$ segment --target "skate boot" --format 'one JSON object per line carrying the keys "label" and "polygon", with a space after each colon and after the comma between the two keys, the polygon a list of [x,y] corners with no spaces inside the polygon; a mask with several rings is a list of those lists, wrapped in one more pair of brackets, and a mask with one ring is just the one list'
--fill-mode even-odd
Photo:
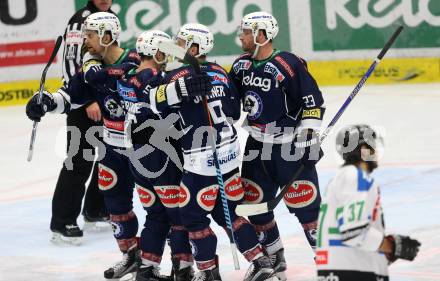
{"label": "skate boot", "polygon": [[222,280],[219,273],[219,269],[220,268],[216,267],[213,269],[200,271],[190,280],[193,281],[220,281]]}
{"label": "skate boot", "polygon": [[173,281],[173,277],[171,276],[161,275],[159,271],[159,267],[150,265],[149,266],[145,265],[142,264],[138,270],[137,273],[135,281]]}
{"label": "skate boot", "polygon": [[99,214],[94,216],[90,214],[87,212],[83,211],[82,216],[83,214],[84,222],[84,228],[83,226],[84,231],[97,232],[105,231],[110,230],[112,229],[110,221],[110,218],[108,214],[100,213]]}
{"label": "skate boot", "polygon": [[281,281],[286,281],[287,279],[285,272],[287,268],[286,261],[284,255],[284,249],[280,249],[272,255],[269,255],[270,261],[274,270],[274,275]]}
{"label": "skate boot", "polygon": [[[115,264],[115,265],[104,271],[104,277],[107,279],[117,279],[129,274],[133,275],[138,269],[141,262],[140,256],[140,252],[137,247],[133,247],[135,248],[130,249],[125,253],[123,253],[123,259],[119,262]],[[128,280],[130,279],[125,279]]]}
{"label": "skate boot", "polygon": [[81,244],[83,235],[83,232],[76,223],[74,224],[66,225],[59,227],[52,227],[51,225],[51,230],[53,233],[53,235],[50,241],[53,243],[58,244],[68,244],[77,246]]}
{"label": "skate boot", "polygon": [[269,279],[273,275],[274,271],[271,264],[269,257],[265,256],[262,256],[253,261],[248,270],[245,276],[244,281],[261,281]]}
{"label": "skate boot", "polygon": [[194,271],[191,265],[183,268],[179,268],[181,267],[180,260],[175,258],[172,258],[172,271],[171,275],[172,275],[174,279],[172,280],[177,281],[191,281],[194,276]]}

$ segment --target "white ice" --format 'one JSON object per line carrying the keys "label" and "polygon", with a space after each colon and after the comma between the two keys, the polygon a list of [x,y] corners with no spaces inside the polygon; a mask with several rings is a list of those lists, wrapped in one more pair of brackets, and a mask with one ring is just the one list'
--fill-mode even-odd
{"label": "white ice", "polygon": [[[49,115],[39,124],[33,162],[27,163],[26,159],[32,123],[25,116],[23,106],[0,108],[0,280],[31,280],[35,281],[58,280],[103,280],[103,270],[121,258],[111,232],[85,233],[83,245],[76,247],[60,247],[50,243],[49,223],[51,214],[51,198],[62,162],[65,145],[65,116]],[[360,122],[379,127],[385,136],[385,155],[375,176],[382,184],[382,195],[386,224],[389,233],[408,234],[422,241],[421,251],[414,262],[398,261],[390,267],[391,280],[412,281],[440,280],[440,190],[437,185],[440,180],[440,149],[439,145],[440,129],[438,125],[440,118],[440,84],[435,84],[376,86],[367,83],[343,115],[335,131],[343,125]],[[297,219],[289,214],[283,205],[276,209],[276,215],[286,250],[288,265],[288,280],[305,281],[314,280],[315,271],[312,250],[308,247]],[[224,280],[242,280],[248,266],[244,259],[240,258],[242,270],[234,271],[229,245],[223,230],[213,224],[213,229],[219,236],[218,251],[220,258],[220,269]],[[325,141],[324,150],[326,154],[318,165],[321,191],[325,190],[326,184],[336,171],[340,162],[334,151],[334,134]],[[352,87],[324,87],[323,91],[327,106],[325,126],[351,92]],[[162,262],[163,273],[168,273],[171,267],[168,248]],[[135,210],[142,224],[143,211],[136,199]],[[247,137],[240,131],[242,141]],[[83,223],[81,217],[78,221],[81,227]]]}

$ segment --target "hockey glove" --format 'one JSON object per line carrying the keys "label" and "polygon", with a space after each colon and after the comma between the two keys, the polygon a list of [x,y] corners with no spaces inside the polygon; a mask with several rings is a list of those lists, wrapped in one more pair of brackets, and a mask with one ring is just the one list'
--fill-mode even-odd
{"label": "hockey glove", "polygon": [[419,248],[422,244],[417,240],[409,238],[411,237],[400,235],[389,235],[384,238],[391,242],[392,246],[392,253],[387,254],[387,258],[391,263],[398,259],[402,259],[412,261],[417,255]]}
{"label": "hockey glove", "polygon": [[175,85],[176,91],[180,99],[187,99],[190,97],[201,96],[205,96],[211,93],[212,86],[211,81],[212,83],[212,78],[205,73],[197,74],[190,76],[180,78],[176,81]]}
{"label": "hockey glove", "polygon": [[53,97],[49,92],[43,90],[41,102],[39,105],[38,100],[38,93],[40,92],[36,92],[33,97],[29,100],[26,106],[26,113],[29,119],[33,121],[40,122],[42,116],[43,117],[44,116],[46,112],[54,110],[56,108],[56,104]]}
{"label": "hockey glove", "polygon": [[299,153],[301,157],[300,160],[305,166],[311,166],[315,165],[321,159],[323,155],[323,151],[320,147],[319,137],[316,131],[310,129],[306,129],[297,134],[294,140],[295,154]]}

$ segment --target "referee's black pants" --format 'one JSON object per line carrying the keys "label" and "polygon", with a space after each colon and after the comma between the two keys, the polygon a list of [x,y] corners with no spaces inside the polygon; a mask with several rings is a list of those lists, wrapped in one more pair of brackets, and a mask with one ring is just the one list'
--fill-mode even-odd
{"label": "referee's black pants", "polygon": [[[52,200],[52,216],[50,226],[51,229],[58,229],[69,224],[75,224],[78,217],[81,212],[82,200],[85,195],[84,202],[83,212],[92,217],[100,217],[108,215],[105,205],[103,197],[98,188],[98,165],[88,159],[84,159],[83,154],[84,149],[93,149],[95,148],[86,141],[86,132],[90,127],[103,125],[89,119],[83,105],[83,107],[70,111],[67,117],[67,126],[76,126],[81,134],[79,142],[79,148],[77,153],[72,156],[68,153],[76,150],[71,148],[72,139],[79,137],[68,130],[67,135],[67,157],[60,172]],[[91,173],[92,175],[86,193],[85,192],[85,184]],[[95,137],[100,138],[96,132]]]}

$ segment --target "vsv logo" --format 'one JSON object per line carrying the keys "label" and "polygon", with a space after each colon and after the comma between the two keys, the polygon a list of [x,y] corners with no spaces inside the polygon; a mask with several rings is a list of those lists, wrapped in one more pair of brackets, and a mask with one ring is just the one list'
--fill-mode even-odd
{"label": "vsv logo", "polygon": [[254,71],[253,73],[252,71],[250,76],[246,75],[246,77],[244,74],[242,81],[242,85],[259,87],[260,88],[264,91],[266,92],[270,90],[271,86],[271,79],[267,78],[263,78],[256,76],[254,78]]}

